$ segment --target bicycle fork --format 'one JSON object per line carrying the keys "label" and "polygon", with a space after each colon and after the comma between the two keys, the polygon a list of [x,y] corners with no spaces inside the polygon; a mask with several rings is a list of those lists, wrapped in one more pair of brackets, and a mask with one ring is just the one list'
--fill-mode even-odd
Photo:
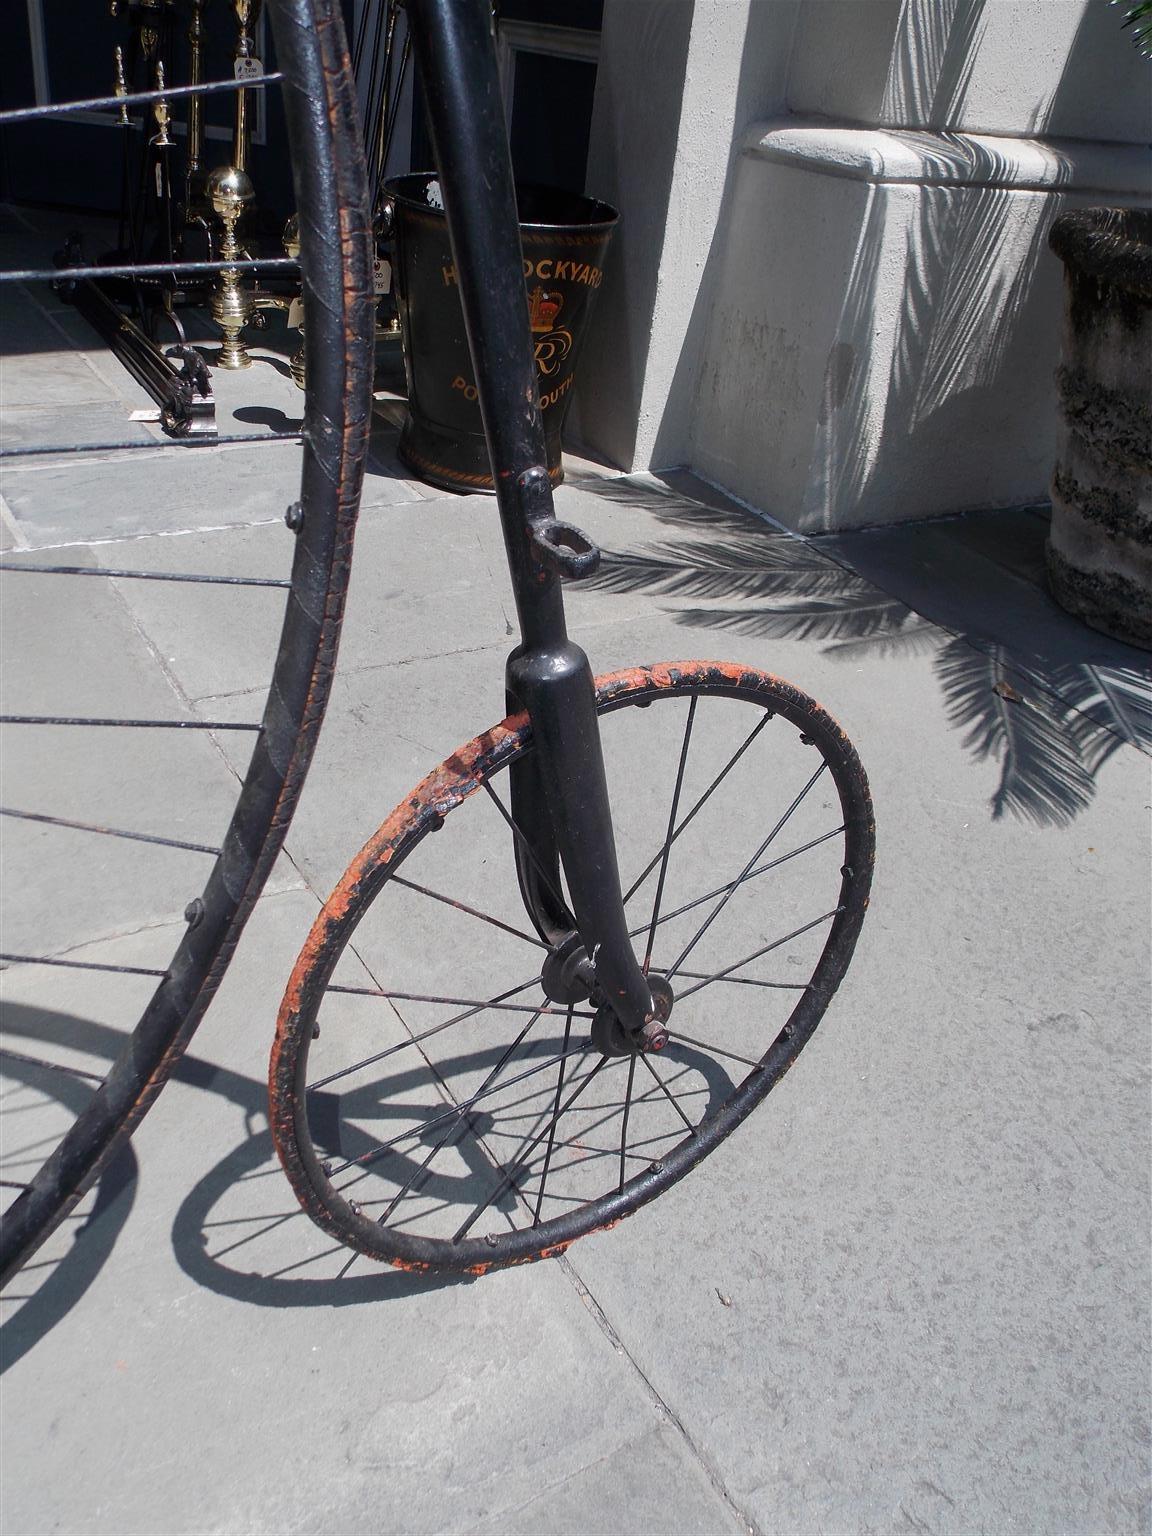
{"label": "bicycle fork", "polygon": [[[409,0],[414,45],[421,73],[522,638],[507,662],[506,684],[510,709],[528,711],[537,750],[512,768],[511,820],[521,889],[530,918],[552,950],[544,974],[545,990],[559,1002],[589,997],[600,1004],[594,1035],[606,1053],[660,1048],[667,1037],[661,1022],[670,1000],[642,971],[628,936],[617,865],[591,670],[585,653],[566,635],[561,580],[594,571],[600,552],[579,530],[555,518],[526,296],[515,194],[487,0]],[[567,882],[568,900],[562,892],[560,868]]]}

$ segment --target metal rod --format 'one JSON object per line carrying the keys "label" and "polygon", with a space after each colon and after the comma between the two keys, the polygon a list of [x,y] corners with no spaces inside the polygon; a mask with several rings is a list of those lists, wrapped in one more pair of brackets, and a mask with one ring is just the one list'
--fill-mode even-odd
{"label": "metal rod", "polygon": [[[641,1054],[640,1058],[665,1096],[674,1108],[691,1135],[696,1136],[696,1129],[681,1108],[677,1099],[670,1091],[668,1087],[656,1071],[647,1055]],[[631,1061],[635,1062],[636,1057],[634,1055]]]}
{"label": "metal rod", "polygon": [[151,572],[123,569],[35,564],[31,563],[12,565],[0,562],[0,571],[77,576],[95,576],[190,583],[284,588],[289,589],[292,583],[288,579],[220,576],[186,573]]}
{"label": "metal rod", "polygon": [[448,897],[430,888],[399,876],[393,876],[392,883],[401,887],[412,890],[478,919],[514,936],[535,947],[548,948],[539,938],[530,935],[460,900]]}
{"label": "metal rod", "polygon": [[776,949],[838,915],[844,908],[839,906],[769,944],[768,944],[699,982],[695,986],[685,989],[678,994],[678,1002],[683,1000],[716,981],[728,979],[730,973]]}
{"label": "metal rod", "polygon": [[[480,1099],[490,1097],[497,1089],[491,1088],[474,1094],[467,1099],[379,1144],[377,1148],[349,1159],[332,1169],[328,1177],[333,1178],[351,1167],[364,1167],[404,1140],[419,1136],[460,1112],[473,1108]],[[529,1068],[498,1085],[502,1089],[510,1088],[555,1066],[561,1058],[562,1053]],[[590,1048],[590,1041],[585,1041],[567,1051],[567,1055],[585,1054]],[[600,1056],[598,1067],[603,1066],[608,1059]]]}
{"label": "metal rod", "polygon": [[569,1007],[559,1065],[557,1086],[552,1118],[549,1130],[549,1137],[533,1219],[533,1227],[539,1224],[548,1173],[555,1141],[555,1132],[564,1082],[567,1055],[570,1040],[573,1010]]}
{"label": "metal rod", "polygon": [[199,262],[148,263],[100,266],[56,267],[49,269],[22,269],[0,272],[0,282],[62,281],[119,276],[136,277],[218,273],[228,268],[243,273],[253,273],[266,270],[299,272],[300,262],[292,257],[255,259],[247,258]]}
{"label": "metal rod", "polygon": [[152,103],[160,100],[250,89],[279,82],[284,78],[282,72],[272,72],[247,80],[240,81],[235,79],[130,94],[122,96],[113,95],[79,100],[66,103],[55,103],[9,110],[0,113],[0,126],[12,123],[101,109]]}
{"label": "metal rod", "polygon": [[[676,822],[698,697],[694,692],[691,696],[668,822],[666,838],[662,852],[658,879],[642,968],[647,973],[650,966],[671,848],[675,835]],[[623,1167],[623,1149],[621,1155]]]}
{"label": "metal rod", "polygon": [[4,807],[0,807],[0,816],[115,837],[218,856],[221,850],[215,847],[148,834],[107,827],[89,823]]}
{"label": "metal rod", "polygon": [[[541,1130],[531,1143],[524,1154],[513,1160],[513,1172],[503,1169],[503,1178],[498,1186],[453,1235],[452,1242],[459,1242],[484,1212],[509,1189],[517,1188],[516,1181],[517,1175],[523,1168],[525,1162],[545,1135],[545,1131]],[[591,1070],[569,1097],[553,1120],[554,1124],[568,1112],[609,1061],[608,1057],[600,1056]],[[567,1054],[575,1054],[586,1048],[577,1047]]]}
{"label": "metal rod", "polygon": [[[845,828],[841,826],[753,870],[746,878],[746,882],[763,874],[844,832]],[[711,899],[733,888],[737,882],[734,880],[712,890],[661,916],[660,926]],[[636,937],[644,932],[644,927],[638,927],[630,931],[629,937]]]}
{"label": "metal rod", "polygon": [[90,453],[153,450],[166,448],[213,447],[256,444],[265,441],[300,441],[303,435],[301,431],[279,433],[238,434],[223,436],[199,435],[182,438],[168,438],[162,442],[157,440],[136,440],[107,443],[60,445],[38,445],[30,447],[0,447],[0,459]]}
{"label": "metal rod", "polygon": [[[388,1000],[441,1004],[449,1006],[468,1007],[478,1011],[509,1011],[523,1013],[564,1015],[564,1007],[554,1008],[543,1005],[536,1007],[529,1005],[446,996],[417,994],[405,992],[335,984],[330,984],[326,990],[330,993],[379,997]],[[581,1011],[578,1016],[592,1018],[592,1011]]]}
{"label": "metal rod", "polygon": [[[445,1131],[435,1142],[418,1167],[403,1184],[377,1219],[379,1225],[385,1225],[389,1217],[406,1195],[427,1171],[435,1157],[460,1126],[466,1131],[471,1128],[467,1123],[468,1108],[462,1107],[456,1111]],[[506,1065],[537,1022],[542,1010],[534,1011],[524,1027],[502,1054],[481,1085],[474,1098],[496,1091],[494,1085]]]}
{"label": "metal rod", "polygon": [[[686,828],[724,778],[752,743],[760,732],[775,715],[768,711],[762,718],[725,766],[699,798],[672,834],[671,841],[674,842]],[[663,850],[659,850],[626,893],[623,899],[627,903],[643,883],[661,858]]]}
{"label": "metal rod", "polygon": [[695,947],[711,925],[725,908],[738,888],[749,879],[754,866],[761,856],[808,794],[828,766],[827,761],[822,761],[807,783],[750,858],[723,897],[681,952],[667,974],[668,980],[676,975],[688,955]]}
{"label": "metal rod", "polygon": [[113,964],[70,960],[60,958],[44,957],[7,953],[0,953],[0,964],[29,964],[147,976],[155,978],[168,976],[165,970]]}
{"label": "metal rod", "polygon": [[147,728],[198,729],[205,730],[234,730],[258,732],[263,728],[260,724],[211,721],[100,718],[94,717],[62,717],[23,715],[0,715],[0,723],[13,724]]}
{"label": "metal rod", "polygon": [[[352,1074],[389,1057],[485,1010],[540,983],[541,977],[537,975],[529,980],[504,992],[480,1005],[473,1007],[379,1052],[349,1067],[340,1069],[307,1086],[307,1093],[315,1093],[332,1082]],[[328,987],[328,991],[336,991],[337,987]]]}
{"label": "metal rod", "polygon": [[669,1029],[668,1034],[673,1041],[698,1048],[716,1056],[721,1056],[752,1068],[758,1067],[759,1063],[751,1059],[701,1041],[677,1031]]}

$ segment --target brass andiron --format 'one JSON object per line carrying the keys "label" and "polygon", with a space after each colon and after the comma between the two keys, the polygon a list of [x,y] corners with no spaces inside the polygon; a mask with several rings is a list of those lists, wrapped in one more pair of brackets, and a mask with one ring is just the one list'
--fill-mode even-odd
{"label": "brass andiron", "polygon": [[[153,103],[153,112],[158,131],[151,141],[156,148],[171,148],[172,141],[168,133],[171,116],[167,101],[162,98]],[[159,92],[166,88],[164,63],[158,60],[155,67],[155,80],[154,89]]]}
{"label": "brass andiron", "polygon": [[[224,335],[218,366],[232,370],[248,368],[253,362],[240,336],[256,310],[253,299],[243,283],[236,267],[225,267],[213,292],[210,308],[212,316]],[[208,180],[208,195],[214,210],[224,226],[224,238],[220,249],[221,260],[230,261],[241,259],[242,252],[236,238],[236,226],[245,209],[254,199],[254,190],[247,173],[234,167],[222,167],[212,172]]]}
{"label": "brass andiron", "polygon": [[[114,50],[114,95],[118,98],[125,98],[128,94],[124,64],[123,50],[122,46],[117,45]],[[118,110],[117,126],[131,127],[131,122],[127,107],[122,102]]]}
{"label": "brass andiron", "polygon": [[[303,390],[305,386],[306,354],[306,344],[303,320],[299,326],[300,346],[290,359],[290,368],[292,377],[297,387]],[[286,223],[282,237],[282,245],[287,256],[298,261],[300,253],[299,220],[298,214],[293,214]],[[294,302],[302,305],[302,293],[301,298]]]}

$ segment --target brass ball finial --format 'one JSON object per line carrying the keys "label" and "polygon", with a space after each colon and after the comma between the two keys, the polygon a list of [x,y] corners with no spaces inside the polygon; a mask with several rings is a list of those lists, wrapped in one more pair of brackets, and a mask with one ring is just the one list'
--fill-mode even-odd
{"label": "brass ball finial", "polygon": [[246,172],[231,166],[223,166],[213,171],[208,178],[207,190],[213,209],[222,220],[235,222],[255,197],[254,187]]}

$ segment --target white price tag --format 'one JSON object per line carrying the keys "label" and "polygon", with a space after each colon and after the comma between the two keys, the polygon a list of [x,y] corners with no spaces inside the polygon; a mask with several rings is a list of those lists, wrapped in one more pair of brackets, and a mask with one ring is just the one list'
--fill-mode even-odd
{"label": "white price tag", "polygon": [[162,163],[158,157],[155,164],[155,185],[157,198],[162,199],[164,194],[163,173]]}
{"label": "white price tag", "polygon": [[304,324],[304,306],[301,298],[294,298],[291,302],[288,310],[287,327],[291,329],[302,329]]}
{"label": "white price tag", "polygon": [[262,63],[258,58],[241,56],[235,59],[234,73],[236,79],[242,81],[255,79],[264,73]]}
{"label": "white price tag", "polygon": [[391,266],[389,261],[385,259],[375,259],[373,266],[373,275],[374,295],[379,296],[389,293],[391,288]]}

